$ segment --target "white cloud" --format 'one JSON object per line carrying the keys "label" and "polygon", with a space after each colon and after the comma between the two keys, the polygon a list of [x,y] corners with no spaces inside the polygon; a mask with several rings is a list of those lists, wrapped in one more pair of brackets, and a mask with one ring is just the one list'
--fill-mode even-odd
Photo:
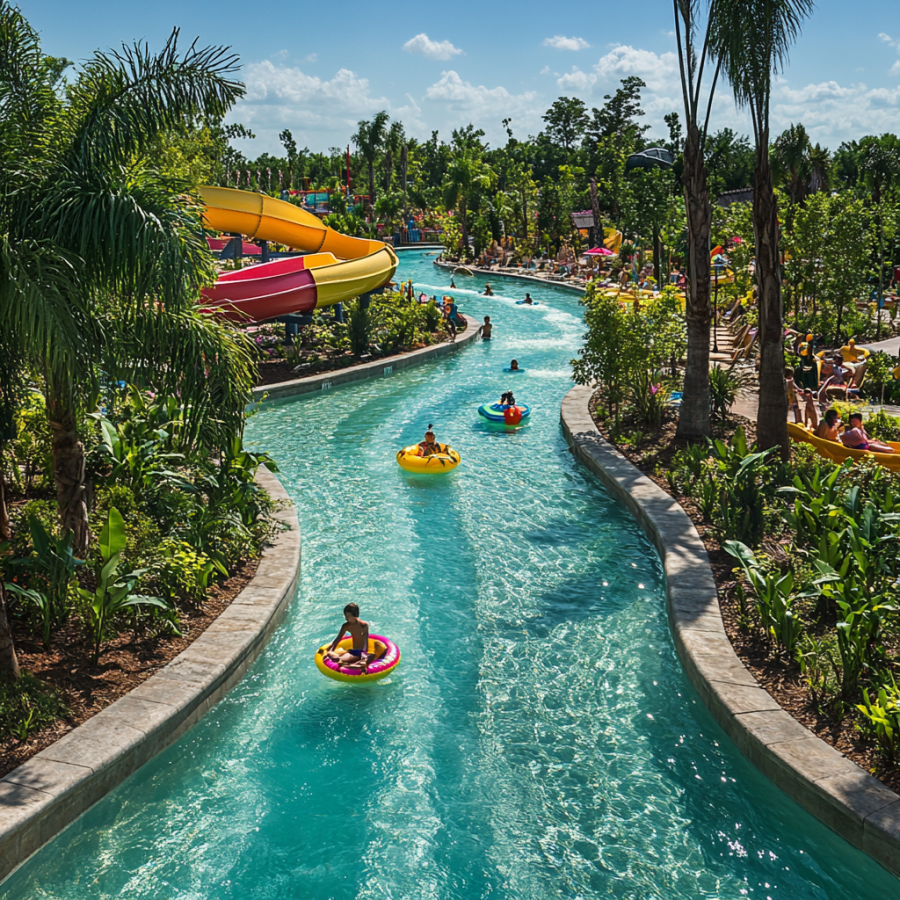
{"label": "white cloud", "polygon": [[651,51],[639,49],[626,45],[619,45],[600,58],[588,73],[574,67],[572,72],[562,75],[558,80],[559,88],[593,93],[595,86],[600,95],[607,92],[625,77],[634,75],[646,81],[648,93],[665,92],[677,97],[680,92],[677,56],[670,52],[658,55]]}
{"label": "white cloud", "polygon": [[795,89],[786,84],[777,85],[772,98],[772,114],[773,130],[782,130],[792,122],[802,121],[813,140],[835,149],[843,141],[869,134],[876,134],[895,129],[900,110],[900,88],[869,88],[864,82],[844,86],[832,80]]}
{"label": "white cloud", "polygon": [[402,47],[406,52],[422,56],[434,60],[448,60],[463,53],[462,49],[455,47],[449,40],[433,41],[424,33],[420,33],[405,43]]}
{"label": "white cloud", "polygon": [[539,101],[537,91],[526,91],[520,94],[510,93],[503,85],[492,88],[462,80],[456,70],[443,71],[440,79],[426,90],[424,99],[442,107],[440,118],[442,130],[471,123],[486,130],[488,140],[500,139],[501,131],[499,125],[502,118],[515,116],[517,128],[526,131],[540,125],[539,117],[544,108]]}
{"label": "white cloud", "polygon": [[311,64],[317,62],[317,53],[313,52],[305,57],[303,61]]}
{"label": "white cloud", "polygon": [[264,149],[274,152],[280,147],[277,136],[282,129],[289,128],[300,146],[306,145],[318,151],[332,145],[344,146],[361,118],[369,118],[378,110],[385,110],[394,118],[400,118],[413,132],[426,130],[418,107],[413,99],[396,108],[388,97],[373,94],[369,80],[348,69],[339,69],[330,80],[306,73],[300,68],[265,60],[247,65],[244,72],[247,92],[229,116],[229,121],[238,121],[251,128],[260,139],[245,149],[254,155]]}
{"label": "white cloud", "polygon": [[504,87],[500,86],[490,89],[482,85],[476,86],[467,81],[463,81],[455,70],[443,71],[440,80],[427,89],[425,96],[428,100],[443,102],[456,109],[483,112],[495,110],[502,111],[531,107],[538,94],[532,90],[519,95],[513,95]]}
{"label": "white cloud", "polygon": [[900,60],[894,63],[894,64],[890,70],[889,74],[894,75],[900,75]]}
{"label": "white cloud", "polygon": [[551,70],[549,66],[545,65],[539,74],[543,75],[548,74],[549,74]]}
{"label": "white cloud", "polygon": [[581,37],[567,37],[558,35],[551,38],[547,38],[543,41],[543,45],[559,50],[576,51],[586,49],[591,45]]}

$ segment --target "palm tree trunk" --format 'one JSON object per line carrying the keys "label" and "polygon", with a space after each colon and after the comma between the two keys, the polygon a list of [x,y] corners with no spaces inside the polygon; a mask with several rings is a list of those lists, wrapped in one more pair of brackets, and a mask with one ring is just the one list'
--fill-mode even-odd
{"label": "palm tree trunk", "polygon": [[594,224],[594,246],[598,247],[603,244],[603,238],[604,234],[602,226],[596,178],[592,177],[590,180],[590,195],[591,207]]}
{"label": "palm tree trunk", "polygon": [[756,161],[753,210],[756,245],[756,273],[759,298],[759,336],[760,354],[759,399],[757,422],[757,440],[761,449],[780,447],[782,458],[787,459],[789,455],[789,444],[787,432],[787,401],[784,376],[783,306],[782,302],[780,260],[778,249],[778,211],[768,162],[768,140],[762,142]]}
{"label": "palm tree trunk", "polygon": [[374,164],[374,160],[368,160],[368,179],[369,201],[369,208],[374,211],[375,197],[375,187]]}
{"label": "palm tree trunk", "polygon": [[408,162],[408,146],[404,143],[401,150],[401,167],[402,189],[404,201],[406,205],[407,199]]}
{"label": "palm tree trunk", "polygon": [[8,540],[10,536],[10,524],[6,499],[6,487],[4,475],[2,469],[2,461],[0,461],[0,540]]}
{"label": "palm tree trunk", "polygon": [[20,671],[8,618],[7,596],[2,581],[0,581],[0,680],[13,681],[18,679]]}
{"label": "palm tree trunk", "polygon": [[54,475],[57,491],[57,499],[61,532],[73,531],[73,550],[76,555],[83,558],[87,552],[90,536],[85,498],[85,460],[84,447],[78,436],[74,406],[69,398],[60,396],[52,387],[48,392],[48,407]]}
{"label": "palm tree trunk", "polygon": [[463,259],[468,258],[469,242],[467,215],[467,205],[465,197],[461,195],[459,205],[461,230],[463,250]]}
{"label": "palm tree trunk", "polygon": [[710,307],[710,275],[709,244],[712,216],[700,132],[696,126],[690,126],[687,132],[684,155],[685,169],[683,175],[688,232],[688,288],[686,300],[687,354],[683,396],[676,436],[696,441],[711,436],[709,383]]}

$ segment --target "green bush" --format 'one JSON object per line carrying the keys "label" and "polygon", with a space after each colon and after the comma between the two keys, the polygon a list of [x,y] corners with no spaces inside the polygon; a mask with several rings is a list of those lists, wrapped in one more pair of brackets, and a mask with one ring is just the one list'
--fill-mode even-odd
{"label": "green bush", "polygon": [[176,600],[185,600],[191,603],[198,603],[202,601],[211,582],[217,573],[228,574],[224,568],[201,552],[197,551],[188,543],[171,539],[164,539],[160,548],[161,561],[152,574],[151,583],[156,591],[171,601]]}
{"label": "green bush", "polygon": [[372,327],[371,317],[368,307],[363,305],[361,299],[357,299],[345,305],[347,321],[347,331],[351,352],[357,357],[366,353],[370,342]]}
{"label": "green bush", "polygon": [[24,743],[33,734],[66,715],[68,711],[56,690],[28,673],[23,672],[17,681],[13,682],[0,681],[0,739],[14,738]]}

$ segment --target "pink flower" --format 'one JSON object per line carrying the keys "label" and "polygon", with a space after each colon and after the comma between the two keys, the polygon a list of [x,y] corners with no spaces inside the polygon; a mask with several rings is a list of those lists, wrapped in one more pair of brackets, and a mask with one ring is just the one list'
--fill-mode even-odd
{"label": "pink flower", "polygon": [[661,386],[657,384],[651,384],[650,389],[650,391],[651,395],[655,395],[660,389]]}

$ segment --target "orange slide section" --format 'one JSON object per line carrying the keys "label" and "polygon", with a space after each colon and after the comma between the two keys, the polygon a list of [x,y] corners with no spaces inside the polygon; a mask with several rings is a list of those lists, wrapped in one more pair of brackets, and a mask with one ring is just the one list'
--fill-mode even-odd
{"label": "orange slide section", "polygon": [[242,234],[248,238],[279,243],[311,255],[275,261],[223,274],[214,286],[204,291],[208,304],[236,321],[257,321],[291,313],[303,313],[351,299],[384,286],[391,280],[399,262],[392,247],[382,242],[342,235],[324,224],[315,216],[287,202],[261,194],[226,188],[203,186],[200,193],[206,206],[204,220],[211,229]]}

